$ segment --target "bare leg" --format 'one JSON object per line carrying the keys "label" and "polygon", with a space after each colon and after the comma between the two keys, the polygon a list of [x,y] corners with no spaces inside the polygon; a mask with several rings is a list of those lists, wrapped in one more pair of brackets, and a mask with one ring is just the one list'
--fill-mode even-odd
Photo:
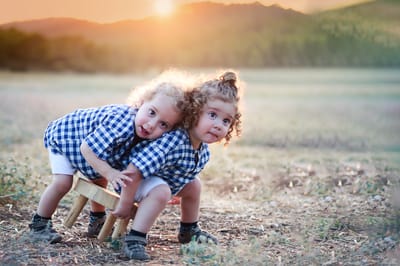
{"label": "bare leg", "polygon": [[169,186],[166,184],[159,184],[150,191],[145,198],[143,198],[139,204],[135,217],[133,221],[132,230],[125,236],[124,241],[124,252],[127,257],[131,259],[142,260],[149,260],[150,256],[146,253],[145,246],[147,245],[147,241],[146,236],[152,226],[159,215],[165,207],[167,203],[171,197],[171,192]]}
{"label": "bare leg", "polygon": [[190,183],[186,184],[182,190],[178,194],[178,196],[181,196],[181,225],[179,231],[178,238],[179,242],[183,244],[188,243],[194,238],[198,243],[204,243],[213,242],[214,244],[218,244],[217,238],[205,231],[201,230],[197,223],[199,219],[200,193],[201,195],[201,183],[199,179],[195,179]]}
{"label": "bare leg", "polygon": [[140,203],[134,220],[133,221],[132,229],[143,233],[147,233],[150,229],[159,215],[165,207],[167,203],[171,197],[171,192],[167,184],[162,184],[164,185],[159,185],[152,189],[148,195],[148,196],[143,199]]}
{"label": "bare leg", "polygon": [[69,191],[71,189],[73,181],[73,175],[54,174],[53,176],[52,183],[46,188],[41,197],[37,210],[37,214],[43,217],[51,217],[57,208],[60,201]]}
{"label": "bare leg", "polygon": [[199,179],[194,179],[193,181],[185,185],[183,189],[176,195],[181,197],[181,222],[188,223],[197,222],[199,218],[200,199],[201,191],[201,183]]}

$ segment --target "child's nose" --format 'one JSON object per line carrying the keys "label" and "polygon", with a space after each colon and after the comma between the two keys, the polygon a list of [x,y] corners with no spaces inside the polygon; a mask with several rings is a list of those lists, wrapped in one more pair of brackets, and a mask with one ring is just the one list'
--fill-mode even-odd
{"label": "child's nose", "polygon": [[223,126],[223,121],[221,120],[217,120],[219,119],[215,120],[214,125],[214,127],[218,129],[218,130],[222,130],[221,129]]}
{"label": "child's nose", "polygon": [[149,120],[147,124],[148,124],[148,125],[152,130],[154,128],[157,122],[155,119],[150,119],[152,120]]}

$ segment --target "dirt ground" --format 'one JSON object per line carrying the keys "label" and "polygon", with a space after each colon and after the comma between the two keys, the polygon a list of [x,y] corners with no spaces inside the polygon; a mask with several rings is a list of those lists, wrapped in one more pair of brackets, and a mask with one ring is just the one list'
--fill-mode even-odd
{"label": "dirt ground", "polygon": [[[140,74],[133,80],[122,77],[39,73],[1,73],[0,86],[0,140],[2,145],[0,151],[0,182],[10,181],[12,190],[0,190],[0,265],[166,265],[400,265],[400,196],[393,191],[400,184],[399,149],[399,106],[398,74],[395,69],[370,70],[333,69],[291,70],[255,70],[241,72],[247,84],[245,96],[244,132],[241,142],[226,149],[218,147],[212,150],[212,158],[202,175],[203,187],[200,226],[217,237],[221,243],[216,247],[188,245],[180,246],[176,237],[180,214],[178,205],[168,205],[150,232],[148,250],[153,259],[146,263],[126,261],[122,255],[118,241],[101,243],[85,236],[88,219],[87,207],[71,230],[61,225],[73,203],[73,196],[64,200],[53,217],[54,228],[63,235],[63,242],[52,245],[32,242],[26,237],[30,220],[37,206],[40,193],[51,180],[48,159],[42,142],[43,132],[48,122],[76,108],[123,102],[128,92],[125,88],[137,84],[147,78]],[[23,190],[31,193],[12,202],[6,195]],[[352,162],[353,168],[341,163]],[[307,163],[316,168],[308,169]]]}
{"label": "dirt ground", "polygon": [[[203,187],[200,226],[217,237],[220,243],[217,247],[212,246],[180,245],[176,238],[180,214],[178,205],[168,205],[149,233],[149,243],[147,249],[153,259],[146,263],[127,261],[122,254],[119,241],[101,243],[85,236],[88,219],[87,207],[71,230],[63,226],[63,221],[72,205],[73,196],[66,197],[52,218],[55,229],[63,235],[63,242],[52,245],[32,242],[26,237],[30,220],[37,206],[40,193],[51,180],[48,159],[42,142],[43,132],[48,122],[76,108],[124,102],[130,87],[148,78],[141,74],[134,77],[60,74],[40,73],[0,73],[0,144],[0,182],[11,182],[11,186],[0,183],[0,265],[222,265],[400,265],[400,195],[396,204],[394,188],[400,184],[399,149],[400,112],[397,70],[316,69],[241,71],[243,79],[247,83],[245,95],[244,130],[240,143],[229,145],[228,149],[212,148],[212,158],[202,175]],[[13,202],[7,195],[22,190],[31,193]]]}
{"label": "dirt ground", "polygon": [[[399,214],[394,211],[391,186],[383,184],[380,188],[381,193],[354,193],[354,185],[347,184],[332,184],[331,193],[327,196],[308,193],[306,186],[300,179],[290,179],[281,178],[279,183],[271,184],[276,188],[273,194],[266,200],[248,199],[254,188],[265,185],[259,176],[250,176],[255,186],[244,186],[249,180],[243,179],[243,186],[239,185],[232,188],[228,181],[224,186],[215,186],[214,182],[205,178],[206,200],[203,198],[200,223],[202,228],[216,235],[220,242],[219,246],[204,251],[181,247],[176,238],[179,215],[179,205],[168,205],[150,232],[148,250],[152,258],[150,262],[144,263],[126,260],[120,250],[120,241],[99,243],[96,239],[87,238],[85,234],[88,218],[87,205],[71,230],[61,225],[69,210],[71,203],[62,203],[53,219],[54,226],[63,236],[63,242],[53,245],[32,242],[26,237],[28,224],[37,202],[16,203],[3,198],[0,207],[0,265],[109,265],[113,264],[124,265],[189,265],[357,265],[396,265],[400,261],[399,232]],[[377,184],[383,180],[375,180]]]}

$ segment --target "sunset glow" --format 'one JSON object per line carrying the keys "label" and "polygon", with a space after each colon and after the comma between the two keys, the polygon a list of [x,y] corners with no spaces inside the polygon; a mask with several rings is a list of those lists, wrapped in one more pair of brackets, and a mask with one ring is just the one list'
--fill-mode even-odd
{"label": "sunset glow", "polygon": [[167,16],[173,13],[175,6],[174,8],[174,4],[172,0],[155,0],[154,3],[154,9],[155,13],[161,16]]}
{"label": "sunset glow", "polygon": [[[0,5],[5,12],[0,12],[0,24],[9,22],[36,19],[41,19],[51,17],[68,17],[102,23],[110,23],[122,20],[135,19],[141,19],[150,16],[168,16],[173,15],[175,9],[182,5],[197,2],[203,2],[206,0],[151,0],[147,1],[137,0],[116,0],[112,1],[106,0],[61,0],[57,1],[51,0],[37,0],[33,1],[25,0],[0,0]],[[266,6],[277,4],[284,8],[289,8],[305,13],[333,8],[359,2],[372,1],[370,0],[295,0],[260,0],[259,2]],[[251,0],[213,0],[209,2],[231,4],[252,3],[257,1]]]}

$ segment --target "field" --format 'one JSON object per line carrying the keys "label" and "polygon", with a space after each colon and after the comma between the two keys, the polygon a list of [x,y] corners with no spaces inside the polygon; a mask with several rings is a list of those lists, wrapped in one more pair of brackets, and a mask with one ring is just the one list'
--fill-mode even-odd
{"label": "field", "polygon": [[[221,144],[212,144],[212,159],[202,175],[203,189],[200,223],[202,228],[216,235],[221,243],[218,247],[192,244],[181,246],[177,241],[176,236],[179,219],[179,206],[169,204],[150,232],[148,250],[153,259],[147,265],[397,265],[400,261],[400,106],[400,77],[397,70],[351,69],[272,69],[268,70],[242,70],[241,76],[245,83],[243,136],[226,147]],[[74,109],[111,103],[123,103],[130,88],[153,77],[155,73],[127,76],[27,73],[19,74],[2,72],[0,78],[0,265],[62,265],[66,264],[99,265],[115,264],[130,265],[121,254],[119,241],[102,243],[85,237],[88,214],[87,208],[72,229],[63,228],[62,222],[72,204],[74,193],[70,193],[62,202],[53,219],[54,227],[63,234],[64,242],[53,245],[31,242],[26,237],[28,223],[37,206],[40,194],[51,179],[47,155],[42,143],[42,135],[48,122]],[[198,72],[210,72],[210,70],[192,70]]]}

